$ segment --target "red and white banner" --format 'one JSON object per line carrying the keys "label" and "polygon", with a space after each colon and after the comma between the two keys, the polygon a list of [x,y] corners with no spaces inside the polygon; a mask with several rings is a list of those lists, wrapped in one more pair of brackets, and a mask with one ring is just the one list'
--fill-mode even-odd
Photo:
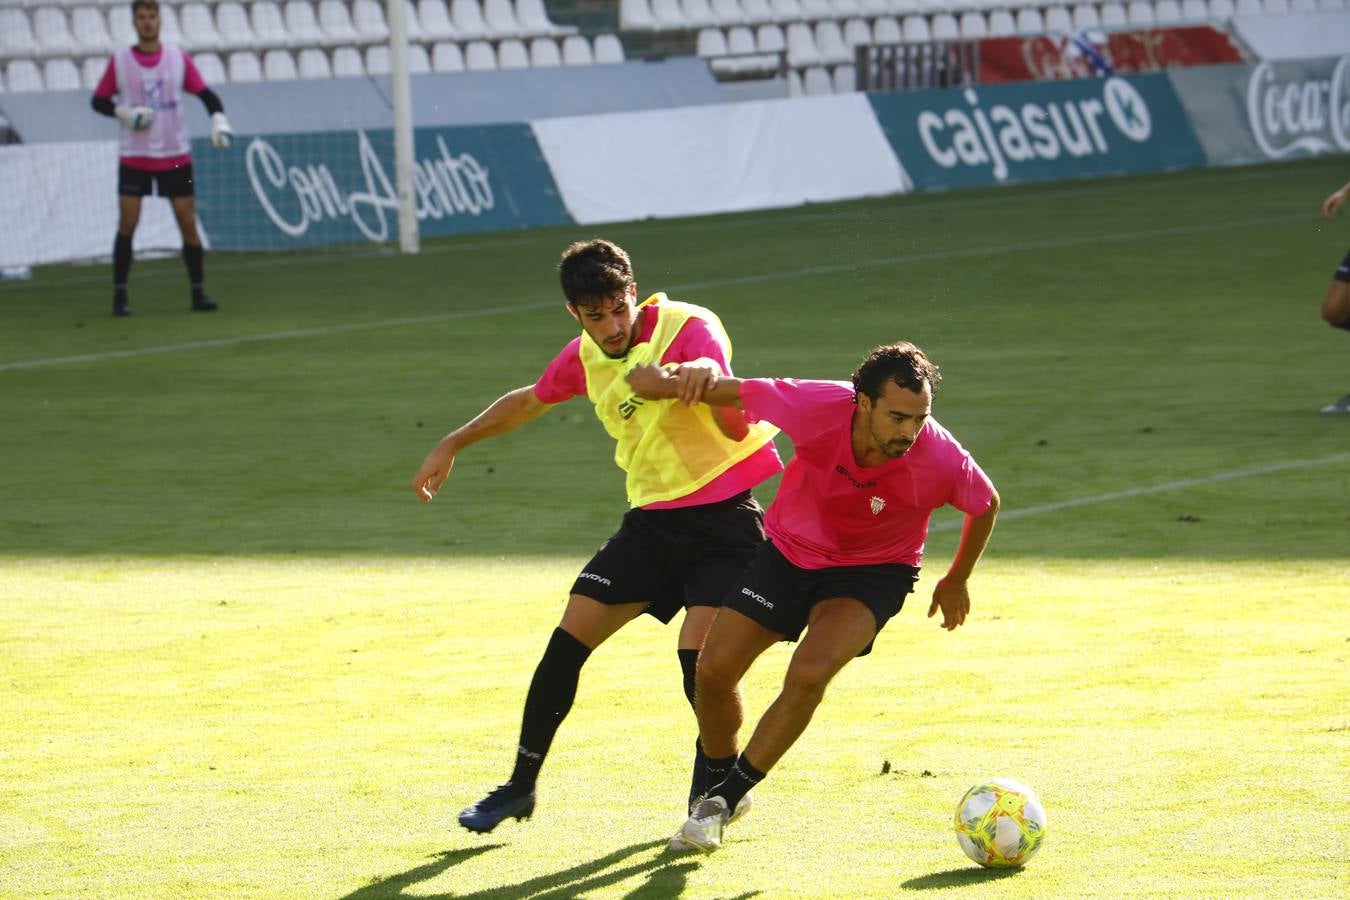
{"label": "red and white banner", "polygon": [[1060,33],[1030,37],[989,38],[980,41],[980,82],[986,84],[1035,80],[1058,80],[1090,77],[1113,73],[1122,74],[1151,72],[1171,67],[1243,62],[1243,56],[1226,33],[1207,26],[1111,32],[1096,31],[1074,34]]}

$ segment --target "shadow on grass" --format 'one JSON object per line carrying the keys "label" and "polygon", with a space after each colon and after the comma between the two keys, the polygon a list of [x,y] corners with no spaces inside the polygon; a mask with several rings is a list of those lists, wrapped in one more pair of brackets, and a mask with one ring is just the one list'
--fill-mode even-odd
{"label": "shadow on grass", "polygon": [[963,866],[907,880],[900,885],[905,890],[929,890],[972,885],[1015,877],[1021,873],[1021,868],[1001,869],[989,869],[970,866]]}
{"label": "shadow on grass", "polygon": [[[664,852],[648,860],[623,864],[629,857],[664,846],[665,840],[629,845],[600,858],[554,873],[536,877],[520,883],[467,893],[445,894],[415,894],[421,900],[502,900],[524,898],[539,900],[562,900],[618,883],[646,872],[647,881],[626,895],[633,900],[650,900],[679,896],[685,889],[688,875],[699,865],[687,857]],[[505,845],[494,845],[443,852],[436,855],[433,861],[378,881],[344,896],[341,900],[371,900],[414,896],[403,892],[420,883],[436,878],[457,864]],[[740,895],[736,900],[747,900],[758,892]]]}

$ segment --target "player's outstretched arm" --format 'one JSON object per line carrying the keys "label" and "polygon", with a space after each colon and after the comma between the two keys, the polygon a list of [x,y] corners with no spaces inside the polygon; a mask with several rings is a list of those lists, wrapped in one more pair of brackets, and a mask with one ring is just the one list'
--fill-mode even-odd
{"label": "player's outstretched arm", "polygon": [[1343,204],[1350,194],[1350,182],[1343,186],[1343,187],[1329,195],[1323,203],[1322,208],[1323,215],[1328,219],[1333,218],[1338,210]]}
{"label": "player's outstretched arm", "polygon": [[413,479],[412,486],[416,495],[425,502],[432,500],[448,476],[458,452],[480,441],[506,433],[540,416],[552,406],[537,399],[533,384],[506,393],[472,420],[442,438],[420,466]]}
{"label": "player's outstretched arm", "polygon": [[968,589],[968,580],[977,562],[987,545],[995,523],[1000,504],[999,496],[996,491],[992,494],[989,509],[979,516],[967,515],[964,521],[962,535],[948,573],[936,585],[927,615],[931,618],[940,608],[943,614],[942,627],[947,630],[953,630],[964,622],[970,610],[970,599]]}
{"label": "player's outstretched arm", "polygon": [[[654,364],[643,364],[634,367],[627,376],[628,383],[637,395],[648,400],[671,399],[684,399],[682,392],[688,388],[687,382],[678,374]],[[715,406],[740,408],[740,387],[743,379],[718,375],[700,385],[699,401]]]}

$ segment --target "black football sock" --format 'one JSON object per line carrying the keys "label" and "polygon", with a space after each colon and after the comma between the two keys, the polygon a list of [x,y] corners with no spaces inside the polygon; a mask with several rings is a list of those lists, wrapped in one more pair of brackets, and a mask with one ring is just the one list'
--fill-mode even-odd
{"label": "black football sock", "polygon": [[733,812],[740,801],[750,790],[764,778],[765,774],[753,767],[743,753],[735,762],[730,772],[722,782],[709,789],[709,796],[720,796],[727,801],[728,810]]}
{"label": "black football sock", "polygon": [[[682,670],[684,691],[690,706],[696,710],[695,677],[699,651],[695,649],[679,649],[677,652]],[[690,805],[701,796],[708,783],[707,779],[706,762],[707,758],[702,748],[701,741],[696,739],[694,764],[693,763],[688,801]]]}
{"label": "black football sock", "polygon": [[115,239],[113,256],[114,280],[114,289],[117,296],[125,298],[126,287],[133,258],[132,247],[132,237],[118,232]]}
{"label": "black football sock", "polygon": [[575,698],[580,671],[592,651],[561,628],[556,627],[533,677],[526,700],[515,767],[510,778],[511,783],[524,791],[533,790],[542,764],[558,728],[569,711]]}
{"label": "black football sock", "polygon": [[708,796],[717,793],[716,787],[726,780],[737,760],[737,756],[733,755],[723,758],[717,758],[705,757],[705,791]]}
{"label": "black football sock", "polygon": [[200,300],[204,294],[203,284],[204,280],[204,248],[200,245],[183,244],[182,255],[187,269],[193,300]]}

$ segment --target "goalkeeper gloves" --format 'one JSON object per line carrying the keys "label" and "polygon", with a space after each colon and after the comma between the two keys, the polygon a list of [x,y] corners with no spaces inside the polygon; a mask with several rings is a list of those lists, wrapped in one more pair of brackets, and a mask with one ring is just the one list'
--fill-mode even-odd
{"label": "goalkeeper gloves", "polygon": [[152,108],[144,106],[117,106],[115,110],[115,114],[119,121],[126,127],[137,131],[147,129],[153,122],[156,114]]}
{"label": "goalkeeper gloves", "polygon": [[214,147],[218,149],[228,148],[232,141],[234,133],[223,112],[216,112],[211,115],[211,140]]}

